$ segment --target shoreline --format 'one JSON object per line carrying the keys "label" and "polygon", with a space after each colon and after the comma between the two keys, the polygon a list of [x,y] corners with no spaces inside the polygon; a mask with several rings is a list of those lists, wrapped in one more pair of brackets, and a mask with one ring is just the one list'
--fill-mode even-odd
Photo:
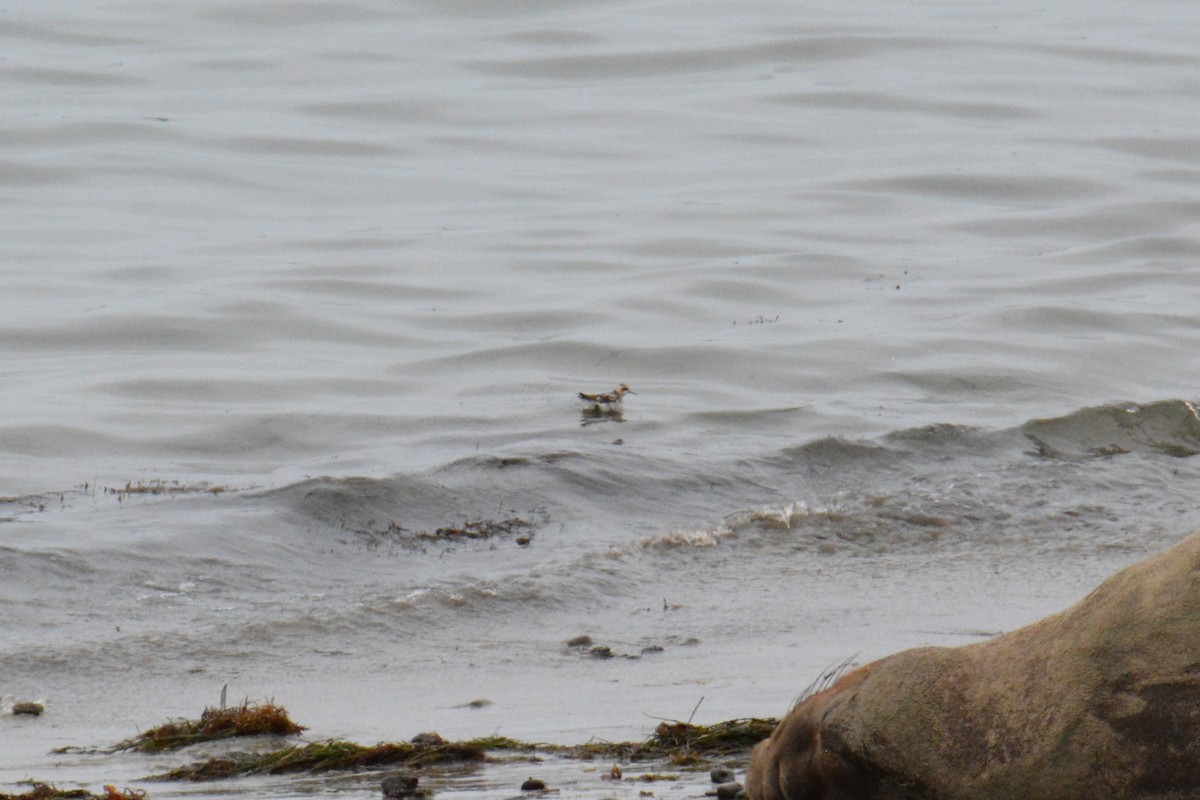
{"label": "shoreline", "polygon": [[[288,785],[298,781],[317,781],[329,787],[353,787],[356,794],[373,785],[378,793],[381,779],[401,769],[421,778],[423,788],[416,798],[469,788],[473,793],[519,791],[530,796],[563,791],[582,797],[602,789],[610,797],[622,787],[642,798],[674,793],[663,788],[684,789],[693,796],[697,786],[713,782],[718,773],[743,773],[752,747],[767,736],[779,720],[750,718],[703,726],[681,721],[663,721],[641,742],[608,742],[594,738],[576,745],[538,743],[493,736],[452,743],[433,733],[416,734],[411,741],[364,745],[338,740],[313,740],[298,734],[243,733],[226,725],[209,735],[199,730],[210,717],[236,717],[278,711],[286,723],[275,726],[282,730],[297,730],[284,709],[271,703],[223,709],[207,708],[199,720],[174,720],[107,747],[68,746],[50,754],[74,762],[61,781],[49,775],[28,776],[0,795],[0,800],[136,800],[183,795],[228,795],[234,782],[257,784],[254,796],[289,794]],[[167,760],[179,765],[165,773],[148,774],[125,782],[109,780],[109,773],[126,771],[139,762],[147,771]],[[515,782],[518,774],[543,788],[534,791]],[[84,769],[107,777],[88,780],[80,773]]]}
{"label": "shoreline", "polygon": [[[825,592],[775,598],[772,619],[789,621],[785,633],[771,635],[772,620],[758,618],[739,630],[708,630],[701,642],[638,659],[588,657],[567,653],[569,638],[588,626],[540,629],[538,638],[477,642],[472,650],[448,649],[436,659],[387,667],[370,655],[313,656],[292,665],[253,659],[239,663],[203,662],[204,670],[143,675],[135,666],[113,675],[83,660],[40,678],[34,691],[16,684],[4,687],[0,734],[6,745],[0,764],[0,792],[23,794],[32,779],[95,792],[106,784],[148,790],[149,799],[275,798],[304,791],[378,797],[382,771],[324,775],[254,776],[210,783],[146,783],[143,778],[231,748],[227,743],[197,745],[185,755],[103,754],[99,751],[167,718],[189,716],[218,698],[222,679],[230,680],[232,697],[276,698],[309,727],[305,741],[387,742],[433,730],[454,741],[496,735],[557,746],[644,740],[662,720],[695,718],[698,723],[741,717],[779,717],[812,680],[850,655],[858,665],[906,648],[928,644],[959,645],[1026,624],[1072,605],[1104,579],[1152,548],[1145,542],[1135,549],[1103,549],[1059,563],[1004,547],[960,552],[932,560],[881,555],[845,563],[815,560],[805,570]],[[612,763],[574,761],[546,751],[431,776],[430,785],[439,795],[459,792],[499,800],[522,796],[519,786],[531,770],[561,792],[584,799],[612,797],[615,785],[596,774]],[[629,798],[695,796],[704,775],[681,770],[679,779],[629,789]],[[40,718],[14,717],[7,711],[15,700],[41,700],[48,710]],[[600,642],[620,644],[616,631],[591,631]],[[749,747],[727,765],[740,771],[748,759]],[[842,580],[849,566],[857,567],[852,585]],[[669,764],[646,769],[660,774]],[[821,573],[836,563],[842,570]],[[475,706],[474,698],[495,701]]]}

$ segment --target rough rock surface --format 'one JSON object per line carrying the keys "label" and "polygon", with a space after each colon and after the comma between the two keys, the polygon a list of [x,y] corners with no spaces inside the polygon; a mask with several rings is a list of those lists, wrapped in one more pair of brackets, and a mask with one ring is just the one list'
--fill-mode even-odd
{"label": "rough rock surface", "polygon": [[756,746],[746,780],[750,800],[927,800],[1177,800],[1200,797],[1200,534],[1194,534],[1170,549],[1111,576],[1077,605],[1026,627],[988,641],[957,648],[921,648],[898,653],[846,674],[832,686],[800,702],[781,722],[770,738]]}

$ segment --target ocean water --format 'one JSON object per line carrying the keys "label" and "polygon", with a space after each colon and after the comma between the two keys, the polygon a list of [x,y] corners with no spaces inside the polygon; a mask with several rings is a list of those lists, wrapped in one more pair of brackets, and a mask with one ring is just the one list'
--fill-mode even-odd
{"label": "ocean water", "polygon": [[[402,741],[421,731],[564,742],[643,738],[659,720],[777,716],[828,666],[922,644],[962,644],[1024,624],[1076,601],[1104,576],[1200,528],[1196,355],[1200,350],[1200,66],[1193,4],[741,3],[609,0],[266,2],[51,2],[0,8],[0,686],[0,712],[31,698],[47,705],[37,720],[0,715],[0,792],[31,778],[98,789],[189,760],[87,754],[171,717],[193,717],[221,696],[278,701],[316,737]],[[372,777],[148,786],[151,796],[376,794]],[[504,768],[445,780],[442,794],[512,796]],[[574,395],[631,385],[621,419],[583,416]],[[609,797],[620,790],[569,770],[558,775],[565,795]],[[611,649],[610,659],[565,644],[582,634]],[[691,796],[694,786],[655,785],[657,797]]]}

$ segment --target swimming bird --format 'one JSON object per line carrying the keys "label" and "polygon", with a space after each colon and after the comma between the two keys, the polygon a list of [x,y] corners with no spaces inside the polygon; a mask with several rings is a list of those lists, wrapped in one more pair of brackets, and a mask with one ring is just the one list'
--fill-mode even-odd
{"label": "swimming bird", "polygon": [[623,398],[625,394],[637,394],[622,382],[612,392],[592,394],[580,392],[578,396],[585,405],[584,412],[596,416],[608,414],[619,415],[623,412]]}

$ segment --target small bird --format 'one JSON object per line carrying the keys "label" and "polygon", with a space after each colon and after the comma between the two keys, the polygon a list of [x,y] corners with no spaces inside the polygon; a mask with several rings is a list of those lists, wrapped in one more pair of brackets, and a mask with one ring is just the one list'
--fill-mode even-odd
{"label": "small bird", "polygon": [[622,382],[612,392],[606,393],[591,394],[580,392],[578,396],[585,405],[584,412],[594,416],[610,415],[619,416],[623,410],[623,398],[625,394],[637,394]]}

